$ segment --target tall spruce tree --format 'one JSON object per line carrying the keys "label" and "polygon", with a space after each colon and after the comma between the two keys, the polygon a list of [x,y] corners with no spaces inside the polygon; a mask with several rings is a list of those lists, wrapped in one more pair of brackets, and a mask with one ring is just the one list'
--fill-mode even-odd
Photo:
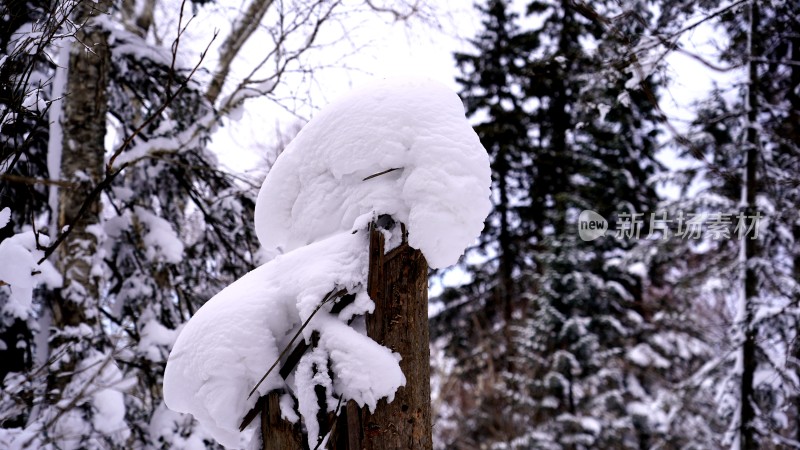
{"label": "tall spruce tree", "polygon": [[[655,173],[656,116],[648,95],[654,89],[651,81],[645,87],[636,84],[640,69],[628,61],[630,48],[647,29],[646,16],[618,10],[613,2],[592,5],[593,10],[568,2],[532,2],[528,9],[543,23],[535,32],[542,44],[530,66],[531,88],[529,95],[543,105],[534,112],[536,144],[533,179],[535,204],[545,212],[537,219],[538,238],[548,250],[540,256],[541,283],[525,325],[529,348],[537,354],[530,365],[532,415],[525,445],[561,448],[648,448],[655,433],[648,419],[658,414],[636,410],[652,403],[653,388],[640,372],[663,363],[657,352],[642,339],[650,314],[643,290],[648,280],[648,270],[635,270],[637,237],[615,239],[608,236],[587,243],[579,239],[574,221],[581,210],[596,210],[621,228],[623,216],[654,211],[657,199],[649,178]],[[644,5],[625,5],[627,9],[645,11]],[[598,17],[620,17],[608,25]]]}
{"label": "tall spruce tree", "polygon": [[718,343],[716,357],[691,379],[691,384],[717,387],[711,398],[716,414],[708,420],[716,424],[718,436],[713,445],[744,449],[796,447],[798,442],[797,377],[797,351],[798,249],[797,188],[799,151],[797,143],[799,70],[797,66],[799,41],[793,31],[799,26],[797,5],[787,2],[737,2],[721,6],[689,1],[679,11],[694,13],[699,12],[726,33],[724,44],[711,62],[739,81],[734,87],[733,95],[719,88],[700,106],[690,139],[682,142],[686,154],[699,161],[688,180],[702,180],[703,190],[689,202],[700,212],[732,215],[729,239],[709,243],[703,251],[694,253],[705,270],[684,278],[694,284],[717,287],[699,293],[705,302],[715,304],[720,311],[732,311],[727,317],[727,336]]}
{"label": "tall spruce tree", "polygon": [[[674,379],[671,366],[694,367],[708,349],[681,325],[679,304],[662,305],[667,261],[659,260],[651,245],[632,238],[606,236],[590,242],[578,237],[577,219],[581,210],[593,209],[611,220],[612,230],[632,217],[639,219],[642,240],[648,234],[647,217],[633,215],[655,212],[658,199],[650,179],[659,168],[654,158],[659,116],[654,100],[655,81],[640,61],[630,55],[651,24],[645,3],[627,4],[622,11],[617,3],[531,2],[527,11],[536,27],[520,31],[506,2],[491,0],[483,10],[485,28],[473,42],[476,53],[456,55],[462,69],[463,95],[469,113],[480,122],[475,127],[493,159],[495,207],[482,248],[492,249],[481,262],[470,266],[471,282],[442,294],[444,312],[434,319],[434,327],[451,347],[458,374],[468,380],[464,390],[476,398],[467,398],[463,391],[450,390],[450,402],[463,413],[440,438],[450,448],[475,448],[478,444],[499,448],[648,448],[682,440],[664,433],[668,408],[666,393]],[[481,349],[495,356],[481,359],[483,372],[464,376]],[[504,255],[514,259],[503,266]],[[511,293],[505,300],[495,293]]]}
{"label": "tall spruce tree", "polygon": [[[480,243],[475,249],[477,263],[469,263],[466,268],[473,280],[470,284],[446,292],[441,298],[445,309],[433,321],[434,333],[446,336],[448,353],[458,361],[456,368],[459,384],[444,401],[463,413],[450,419],[466,421],[469,425],[448,430],[440,427],[441,440],[456,448],[475,448],[488,435],[512,436],[514,424],[506,420],[513,413],[508,392],[515,363],[512,325],[518,312],[525,304],[526,286],[521,278],[534,270],[527,242],[532,231],[528,221],[531,159],[533,154],[529,131],[531,127],[530,105],[523,90],[527,80],[525,73],[532,47],[529,34],[522,32],[516,22],[518,18],[505,0],[494,0],[478,8],[483,15],[483,30],[472,42],[476,53],[456,53],[455,58],[463,74],[457,79],[463,87],[461,94],[468,115],[480,117],[475,129],[491,158],[494,209],[487,219]],[[463,395],[464,391],[476,393],[475,402]]]}
{"label": "tall spruce tree", "polygon": [[[309,69],[302,57],[315,43],[321,27],[340,12],[341,2],[247,2],[242,11],[202,8],[206,1],[174,3],[61,0],[50,2],[2,2],[0,11],[0,335],[0,448],[42,449],[183,448],[218,447],[190,416],[166,410],[161,391],[165,361],[182,324],[208,299],[256,265],[258,244],[252,227],[256,183],[223,170],[208,145],[213,134],[248,99],[273,95],[290,71],[300,67],[305,75]],[[197,14],[230,12],[232,29],[222,43],[210,86],[201,83],[203,51],[215,35],[205,35],[197,52],[185,51],[190,10]],[[232,81],[231,66],[241,60],[241,48],[256,32],[270,33],[275,46],[246,78]],[[418,13],[391,9],[400,3],[373,10],[409,19]],[[269,23],[267,13],[280,6],[275,23]]]}

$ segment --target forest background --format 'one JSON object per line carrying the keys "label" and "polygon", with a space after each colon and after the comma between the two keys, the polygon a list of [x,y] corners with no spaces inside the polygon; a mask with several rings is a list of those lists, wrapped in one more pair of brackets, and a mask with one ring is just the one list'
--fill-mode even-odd
{"label": "forest background", "polygon": [[[435,441],[438,448],[470,449],[697,448],[800,448],[800,213],[800,6],[791,1],[508,1],[492,0],[478,3],[467,41],[431,38],[427,46],[454,45],[455,83],[470,119],[492,159],[494,208],[481,238],[450,273],[432,273],[431,319]],[[252,226],[254,201],[260,181],[283,147],[315,109],[363,78],[357,57],[374,51],[361,29],[402,29],[413,38],[448,35],[465,23],[445,6],[412,0],[254,0],[235,5],[211,1],[3,1],[0,5],[0,424],[0,448],[212,448],[216,445],[191,417],[171,412],[163,404],[161,384],[165,361],[179,328],[211,296],[271,256],[260,253]],[[609,234],[590,241],[578,229],[586,209],[608,220]],[[400,72],[402,54],[388,51],[385,72]],[[253,173],[230,169],[231,162],[249,158]]]}

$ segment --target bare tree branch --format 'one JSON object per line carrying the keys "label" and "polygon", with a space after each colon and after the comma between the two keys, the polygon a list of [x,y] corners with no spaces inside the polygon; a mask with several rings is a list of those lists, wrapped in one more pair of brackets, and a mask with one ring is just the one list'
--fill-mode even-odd
{"label": "bare tree branch", "polygon": [[[218,32],[215,31],[209,43],[201,54],[198,62],[194,67],[186,78],[181,84],[176,91],[169,93],[167,97],[160,107],[153,113],[132,133],[121,143],[109,160],[106,168],[107,174],[114,173],[113,164],[120,154],[128,148],[133,141],[141,132],[141,131],[161,115],[161,114],[183,91],[186,88],[207,54],[208,50],[218,35]],[[176,37],[176,42],[178,41],[179,37]],[[123,167],[128,166],[125,163]],[[177,48],[172,51],[176,52]]]}
{"label": "bare tree branch", "polygon": [[220,49],[220,58],[219,65],[213,76],[207,92],[206,97],[211,104],[215,103],[230,72],[231,65],[238,55],[244,45],[256,30],[264,16],[275,0],[253,0],[241,18],[234,25]]}
{"label": "bare tree branch", "polygon": [[6,173],[0,174],[0,178],[12,182],[35,185],[33,184],[39,184],[51,186],[58,186],[67,189],[75,189],[79,187],[78,183],[73,183],[65,181],[35,178]]}
{"label": "bare tree branch", "polygon": [[178,96],[184,90],[203,61],[210,47],[217,35],[216,31],[210,42],[202,53],[198,62],[176,91],[169,94],[160,107],[153,113],[132,133],[121,143],[107,163],[105,177],[96,185],[92,189],[84,200],[76,215],[69,220],[65,228],[50,245],[43,249],[44,253],[38,264],[43,263],[64,241],[70,234],[73,228],[72,224],[80,220],[90,209],[93,203],[103,191],[110,187],[115,178],[127,167],[143,158],[125,162],[118,167],[114,169],[114,161],[124,150],[128,148],[134,139],[144,128],[155,120]]}

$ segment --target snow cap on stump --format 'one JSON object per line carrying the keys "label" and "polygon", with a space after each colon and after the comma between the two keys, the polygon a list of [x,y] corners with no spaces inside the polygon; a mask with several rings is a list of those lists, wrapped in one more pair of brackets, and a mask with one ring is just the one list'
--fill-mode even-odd
{"label": "snow cap on stump", "polygon": [[[169,356],[164,377],[164,401],[172,411],[191,413],[215,439],[227,447],[242,447],[252,438],[254,425],[239,432],[245,414],[255,406],[257,398],[280,388],[295,394],[311,448],[319,436],[317,386],[321,386],[333,405],[332,395],[374,409],[381,397],[391,401],[399,387],[407,383],[396,353],[369,338],[364,330],[349,326],[350,317],[370,313],[375,306],[367,294],[369,233],[350,233],[355,229],[363,230],[371,219],[385,213],[409,226],[409,244],[421,250],[432,267],[442,267],[454,263],[479,234],[489,210],[490,170],[488,156],[466,120],[460,99],[447,88],[427,80],[381,81],[332,104],[309,123],[276,161],[261,190],[256,207],[256,227],[260,241],[269,252],[282,254],[237,280],[206,303],[182,329]],[[302,331],[306,343],[318,332],[317,344],[303,354],[294,373],[285,380],[275,370],[258,385],[266,370],[277,361],[295,333]],[[355,296],[354,302],[339,314],[320,302],[332,293],[342,289]],[[318,367],[330,367],[333,377]],[[254,395],[248,394],[258,384]]]}
{"label": "snow cap on stump", "polygon": [[454,264],[479,235],[491,207],[489,157],[465,117],[464,108],[459,98],[452,90],[436,82],[418,79],[381,80],[356,91],[327,107],[308,123],[277,159],[259,193],[255,216],[257,235],[264,248],[272,255],[284,253],[342,231],[350,230],[381,214],[388,214],[409,227],[409,245],[422,251],[431,267],[439,268]]}

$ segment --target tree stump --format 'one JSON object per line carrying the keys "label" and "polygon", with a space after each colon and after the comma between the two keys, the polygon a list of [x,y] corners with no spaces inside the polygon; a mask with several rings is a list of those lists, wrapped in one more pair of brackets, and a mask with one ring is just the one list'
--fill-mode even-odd
{"label": "tree stump", "polygon": [[[430,403],[430,362],[427,291],[427,263],[421,252],[410,247],[407,242],[405,227],[401,224],[385,225],[393,232],[403,232],[403,242],[386,254],[384,235],[378,225],[372,224],[370,232],[368,294],[375,303],[375,312],[366,316],[367,335],[372,339],[402,356],[400,366],[406,378],[406,385],[399,388],[393,401],[380,400],[374,412],[360,408],[352,401],[348,402],[337,419],[327,447],[336,450],[432,450],[432,429]],[[298,424],[293,425],[281,419],[278,402],[280,394],[272,393],[259,400],[263,450],[302,450],[307,446]]]}
{"label": "tree stump", "polygon": [[353,401],[349,402],[339,419],[332,447],[337,450],[383,450],[416,449],[426,450],[432,448],[432,429],[430,403],[430,363],[427,290],[427,263],[421,252],[409,246],[405,236],[405,228],[397,223],[404,235],[402,244],[385,254],[384,234],[374,225],[370,232],[370,256],[368,294],[376,302],[375,311],[366,317],[368,337],[402,355],[401,368],[406,378],[406,385],[398,390],[391,404],[382,399],[374,412],[359,408]]}

